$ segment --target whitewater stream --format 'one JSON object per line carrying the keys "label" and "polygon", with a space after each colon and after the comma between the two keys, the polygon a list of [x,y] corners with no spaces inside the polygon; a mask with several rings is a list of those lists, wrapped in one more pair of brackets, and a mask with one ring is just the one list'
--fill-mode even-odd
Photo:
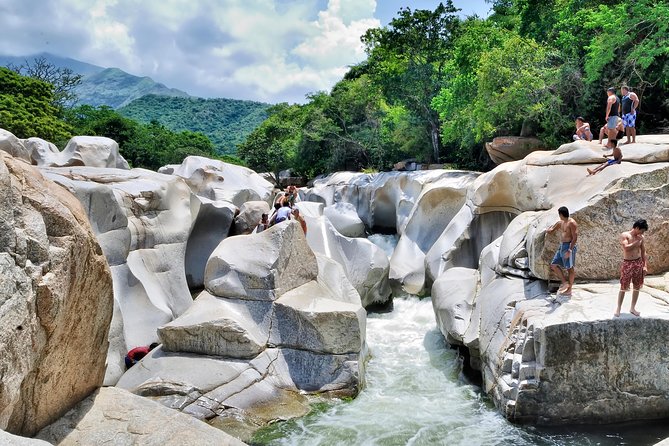
{"label": "whitewater stream", "polygon": [[[349,401],[335,401],[315,405],[314,410],[304,418],[276,424],[257,433],[251,443],[255,445],[302,445],[306,446],[329,445],[363,445],[367,446],[434,445],[464,446],[489,445],[521,446],[528,445],[631,445],[638,446],[651,445],[669,435],[669,431],[664,422],[632,425],[614,425],[587,429],[573,426],[551,430],[517,426],[509,423],[500,415],[478,386],[470,384],[461,372],[461,360],[455,350],[450,348],[437,328],[430,298],[395,297],[393,311],[385,314],[369,314],[367,321],[367,340],[371,355],[366,367],[366,386],[356,399]],[[369,238],[388,252],[392,253],[394,236],[375,236]]]}

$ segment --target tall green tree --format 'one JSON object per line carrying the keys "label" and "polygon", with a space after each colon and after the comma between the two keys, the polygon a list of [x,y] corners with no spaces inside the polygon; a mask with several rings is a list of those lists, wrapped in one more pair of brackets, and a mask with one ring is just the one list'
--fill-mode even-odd
{"label": "tall green tree", "polygon": [[39,137],[57,144],[61,144],[71,137],[72,128],[59,118],[59,110],[54,104],[55,97],[52,84],[36,79],[20,75],[8,68],[0,67],[0,127],[6,129],[20,138]]}
{"label": "tall green tree", "polygon": [[422,121],[432,146],[431,158],[435,161],[439,160],[441,145],[439,136],[440,130],[439,114],[431,107],[431,102],[441,89],[446,75],[445,67],[453,44],[452,37],[461,22],[456,13],[460,11],[448,0],[445,4],[441,3],[434,11],[422,10],[401,9],[387,27],[368,30],[362,38],[368,55],[368,69],[375,82],[380,85],[390,105],[401,104]]}

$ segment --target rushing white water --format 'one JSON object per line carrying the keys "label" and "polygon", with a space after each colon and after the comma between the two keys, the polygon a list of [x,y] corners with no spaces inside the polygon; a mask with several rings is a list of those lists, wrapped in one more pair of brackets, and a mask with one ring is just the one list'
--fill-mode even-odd
{"label": "rushing white water", "polygon": [[390,258],[397,244],[398,239],[399,238],[395,235],[373,234],[368,237],[368,240],[380,247],[387,255]]}
{"label": "rushing white water", "polygon": [[[304,418],[274,425],[256,434],[252,444],[280,446],[287,445],[321,446],[348,445],[416,445],[475,445],[529,446],[534,445],[650,445],[669,434],[663,425],[630,427],[608,426],[589,432],[572,427],[549,431],[515,426],[505,420],[476,386],[467,383],[460,373],[460,361],[455,350],[450,349],[436,326],[430,298],[403,297],[395,299],[394,310],[390,313],[369,315],[367,323],[367,340],[372,357],[367,363],[366,386],[356,399],[349,401],[336,401],[318,408]],[[389,236],[383,236],[390,243]]]}

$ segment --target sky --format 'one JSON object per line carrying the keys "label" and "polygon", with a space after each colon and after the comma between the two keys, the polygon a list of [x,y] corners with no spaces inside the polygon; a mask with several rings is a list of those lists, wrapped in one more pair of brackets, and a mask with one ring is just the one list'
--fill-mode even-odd
{"label": "sky", "polygon": [[[25,56],[46,52],[105,67],[116,67],[134,75],[147,76],[172,88],[177,88],[195,96],[243,99],[272,103],[303,103],[308,93],[328,90],[347,73],[348,67],[364,60],[366,56],[359,37],[368,29],[387,25],[400,8],[433,9],[441,2],[433,0],[87,0],[0,0],[0,55]],[[453,0],[462,17],[472,15],[487,16],[490,6],[483,0]]]}

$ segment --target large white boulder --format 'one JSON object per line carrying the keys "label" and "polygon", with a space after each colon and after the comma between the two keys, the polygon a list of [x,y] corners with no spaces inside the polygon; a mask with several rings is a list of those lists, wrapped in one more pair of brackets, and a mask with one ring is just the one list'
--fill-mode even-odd
{"label": "large white boulder", "polygon": [[273,189],[273,185],[256,173],[248,168],[198,156],[189,156],[179,165],[168,165],[159,169],[160,173],[179,176],[187,182],[194,194],[207,198],[213,201],[227,201],[240,208],[246,201],[264,201],[269,202]]}
{"label": "large white boulder", "polygon": [[318,273],[315,256],[307,244],[302,229],[298,223],[292,220],[278,224],[267,230],[251,236],[240,236],[230,237],[222,241],[212,254],[207,264],[205,272],[205,287],[212,295],[255,300],[274,300],[284,293],[316,278]]}
{"label": "large white boulder", "polygon": [[531,137],[511,136],[495,137],[492,142],[486,142],[485,147],[490,157],[495,164],[501,164],[505,162],[520,160],[524,158],[529,154],[536,150],[540,150],[544,148],[544,144],[541,140]]}
{"label": "large white boulder", "polygon": [[349,237],[361,237],[365,235],[365,228],[364,224],[358,215],[355,206],[349,203],[340,202],[324,208],[324,214],[330,221],[337,231],[343,235]]}
{"label": "large white boulder", "polygon": [[124,390],[111,387],[101,389],[69,412],[61,419],[41,431],[37,437],[51,443],[66,446],[86,446],[96,444],[134,445],[139,444],[148,446],[179,445],[200,445],[204,443],[226,446],[240,446],[246,444],[224,432],[196,419],[165,407],[148,399],[136,396]]}
{"label": "large white boulder", "polygon": [[0,443],[4,446],[51,446],[51,443],[46,442],[42,440],[31,438],[24,437],[13,435],[2,430],[0,430]]}
{"label": "large white boulder", "polygon": [[325,216],[319,214],[322,209],[322,203],[301,202],[297,204],[310,229],[307,234],[307,240],[311,249],[315,252],[336,261],[343,267],[348,279],[358,292],[365,308],[375,305],[383,305],[391,301],[391,291],[388,279],[389,261],[384,251],[367,239],[345,237],[338,232]]}
{"label": "large white boulder", "polygon": [[665,397],[669,382],[669,372],[662,364],[662,349],[657,348],[656,339],[669,336],[669,318],[664,310],[669,297],[665,291],[648,289],[650,294],[642,293],[637,307],[644,317],[638,318],[626,313],[617,318],[613,317],[619,287],[614,283],[576,285],[571,299],[562,299],[556,302],[545,292],[545,282],[500,277],[481,290],[475,304],[481,306],[479,346],[483,364],[484,387],[502,411],[510,420],[538,424],[591,423],[607,423],[625,420],[660,418],[669,415],[669,403]]}
{"label": "large white boulder", "polygon": [[15,135],[8,131],[0,128],[0,151],[3,151],[11,155],[16,158],[21,159],[29,163],[31,162],[31,154],[29,149]]}
{"label": "large white boulder", "polygon": [[32,137],[21,141],[29,152],[32,164],[39,166],[49,165],[55,158],[59,156],[59,151],[55,144],[37,137]]}
{"label": "large white boulder", "polygon": [[232,203],[225,201],[213,201],[207,198],[191,194],[191,214],[196,217],[188,239],[185,256],[185,270],[188,286],[192,289],[201,289],[204,285],[204,275],[207,262],[217,245],[230,234],[237,209]]}
{"label": "large white boulder", "polygon": [[127,170],[129,166],[127,162],[120,154],[118,144],[113,140],[109,138],[97,136],[75,136],[69,141],[61,153],[43,166],[63,167],[70,166],[82,166],[102,168],[115,168]]}
{"label": "large white boulder", "polygon": [[116,310],[113,321],[106,384],[113,384],[124,371],[123,355],[132,348],[157,341],[156,329],[182,314],[193,302],[186,282],[184,262],[187,242],[192,223],[189,188],[181,179],[142,169],[129,170],[74,167],[44,169],[47,176],[73,193],[83,205],[112,270]]}
{"label": "large white boulder", "polygon": [[31,435],[60,416],[102,384],[105,371],[105,358],[108,346],[107,335],[113,307],[112,280],[109,268],[87,219],[86,213],[75,197],[24,162],[0,152],[0,352],[0,373],[2,380],[0,387],[0,429],[19,434]]}
{"label": "large white boulder", "polygon": [[470,322],[475,297],[478,290],[479,278],[479,273],[477,269],[460,268],[456,267],[448,270],[433,283],[431,294],[433,307],[438,327],[448,342],[454,345],[462,345],[464,337]]}
{"label": "large white boulder", "polygon": [[260,222],[262,214],[268,214],[268,219],[271,214],[269,204],[265,201],[247,201],[239,209],[239,214],[235,217],[234,224],[235,234],[250,234]]}

